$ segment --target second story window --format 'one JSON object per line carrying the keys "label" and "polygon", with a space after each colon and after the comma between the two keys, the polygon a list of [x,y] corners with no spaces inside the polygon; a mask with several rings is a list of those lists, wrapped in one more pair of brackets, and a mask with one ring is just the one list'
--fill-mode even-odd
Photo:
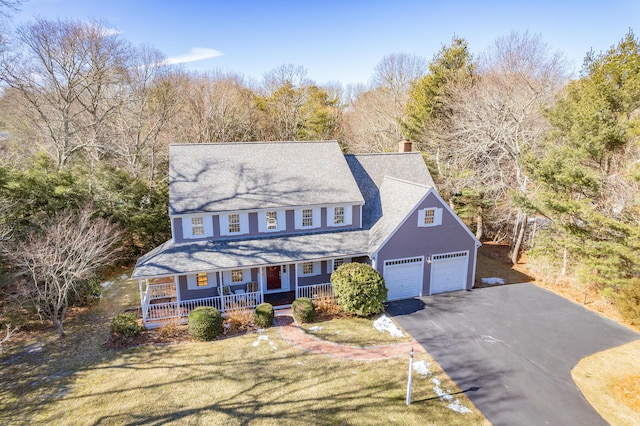
{"label": "second story window", "polygon": [[311,209],[306,209],[302,210],[302,226],[305,227],[312,227],[313,225],[313,210]]}
{"label": "second story window", "polygon": [[204,226],[203,217],[193,217],[192,219],[191,217],[192,231],[192,236],[203,236],[205,233]]}
{"label": "second story window", "polygon": [[238,214],[231,214],[229,215],[228,216],[228,227],[229,233],[239,233],[241,229],[240,224],[240,215]]}
{"label": "second story window", "polygon": [[344,224],[345,223],[344,208],[345,207],[335,207],[334,210],[334,225]]}
{"label": "second story window", "polygon": [[269,212],[266,212],[266,226],[267,230],[278,230],[277,212],[273,211]]}

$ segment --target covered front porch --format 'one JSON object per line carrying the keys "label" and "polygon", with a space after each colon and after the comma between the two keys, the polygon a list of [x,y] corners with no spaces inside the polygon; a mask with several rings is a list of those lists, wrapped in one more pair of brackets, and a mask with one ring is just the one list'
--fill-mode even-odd
{"label": "covered front porch", "polygon": [[160,326],[163,322],[176,321],[185,322],[191,310],[203,306],[216,307],[223,315],[227,312],[240,309],[254,309],[263,302],[271,303],[275,309],[289,308],[294,299],[301,297],[306,297],[313,299],[332,296],[332,285],[328,282],[301,284],[296,283],[295,288],[276,291],[264,288],[257,282],[249,282],[245,284],[214,287],[206,289],[210,295],[203,297],[193,297],[198,293],[188,292],[187,298],[181,297],[181,293],[185,293],[181,285],[181,276],[147,279],[139,279],[139,286],[141,298],[141,310],[143,323],[148,327]]}

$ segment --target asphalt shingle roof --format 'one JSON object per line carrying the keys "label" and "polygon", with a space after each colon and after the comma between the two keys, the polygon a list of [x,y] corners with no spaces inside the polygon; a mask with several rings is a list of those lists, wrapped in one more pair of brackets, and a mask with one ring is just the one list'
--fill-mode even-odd
{"label": "asphalt shingle roof", "polygon": [[216,241],[203,241],[177,244],[168,241],[139,259],[134,270],[132,278],[139,278],[192,273],[230,268],[243,268],[317,260],[329,257],[367,255],[368,231],[356,230],[354,231],[328,232],[281,236],[277,237]]}
{"label": "asphalt shingle roof", "polygon": [[170,168],[169,172],[170,186],[170,214],[205,212],[231,211],[324,204],[325,205],[343,203],[360,204],[364,201],[352,174],[336,141],[320,141],[316,142],[268,142],[189,144],[170,145]]}
{"label": "asphalt shingle roof", "polygon": [[434,183],[421,155],[419,152],[404,153],[364,154],[345,155],[346,160],[365,200],[365,205],[363,211],[363,227],[369,230],[382,216],[383,212],[380,197],[380,190],[385,177],[390,177],[416,183],[430,187],[434,187]]}

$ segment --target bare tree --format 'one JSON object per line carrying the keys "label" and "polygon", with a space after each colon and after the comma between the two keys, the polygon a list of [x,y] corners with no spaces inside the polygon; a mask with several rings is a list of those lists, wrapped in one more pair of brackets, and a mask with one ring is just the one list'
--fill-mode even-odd
{"label": "bare tree", "polygon": [[118,250],[116,246],[122,233],[106,220],[101,218],[92,219],[91,211],[87,207],[79,212],[64,212],[43,225],[41,229],[16,240],[12,247],[3,247],[3,255],[23,287],[24,294],[41,314],[52,321],[60,336],[64,336],[63,324],[69,305],[69,298],[72,293],[78,291],[82,283],[93,277],[98,270],[113,260]]}
{"label": "bare tree", "polygon": [[96,157],[103,149],[105,142],[105,125],[122,100],[113,94],[121,79],[129,53],[129,45],[118,37],[116,33],[100,22],[54,21],[41,19],[17,29],[16,46],[12,46],[13,56],[3,62],[4,79],[16,97],[15,101],[20,105],[24,120],[37,131],[36,143],[49,153],[59,167],[63,167],[71,156],[84,152]]}
{"label": "bare tree", "polygon": [[149,181],[152,182],[156,177],[159,151],[164,146],[161,142],[167,128],[178,111],[179,105],[180,74],[173,72],[171,68],[164,64],[165,56],[160,52],[147,46],[134,50],[125,77],[118,88],[117,96],[123,100],[122,105],[117,108],[109,121],[110,129],[110,144],[105,146],[118,160],[122,160],[131,175],[138,178],[146,168]]}
{"label": "bare tree", "polygon": [[233,73],[213,72],[214,73],[189,75],[186,79],[182,95],[182,114],[181,120],[183,124],[179,130],[179,139],[189,142],[251,141],[256,139],[258,131],[258,116],[255,104],[256,94],[246,84],[241,76]]}
{"label": "bare tree", "polygon": [[468,81],[454,89],[448,102],[453,112],[451,143],[448,162],[452,172],[465,179],[458,180],[459,187],[472,186],[497,201],[495,205],[500,206],[502,219],[514,222],[511,235],[512,262],[517,263],[528,221],[527,212],[519,202],[531,196],[535,189],[523,166],[524,155],[538,155],[542,136],[549,126],[547,121],[542,115],[542,108],[549,106],[566,78],[564,63],[560,55],[551,53],[547,44],[543,43],[540,37],[514,33],[497,40],[481,59],[478,71],[478,79],[473,82]]}
{"label": "bare tree", "polygon": [[412,82],[423,76],[426,71],[426,60],[417,56],[400,53],[385,56],[375,67],[371,86],[367,88],[360,87],[351,93],[351,102],[342,122],[345,144],[351,152],[379,152],[395,150],[398,142],[403,137],[401,125],[407,102],[409,98],[408,94]]}

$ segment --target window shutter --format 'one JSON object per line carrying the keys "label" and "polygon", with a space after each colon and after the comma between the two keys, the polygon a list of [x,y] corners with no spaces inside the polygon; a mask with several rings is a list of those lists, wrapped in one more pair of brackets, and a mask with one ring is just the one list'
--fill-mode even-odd
{"label": "window shutter", "polygon": [[187,275],[187,285],[188,289],[192,290],[197,288],[196,275]]}
{"label": "window shutter", "polygon": [[214,235],[213,230],[213,221],[212,216],[208,215],[203,217],[204,232],[204,236],[209,237]]}
{"label": "window shutter", "polygon": [[436,208],[435,211],[434,221],[434,225],[441,225],[442,223],[442,215],[443,209],[441,208]]}
{"label": "window shutter", "polygon": [[183,236],[184,239],[188,239],[192,238],[192,227],[191,218],[186,217],[182,217],[181,220],[182,224]]}
{"label": "window shutter", "polygon": [[249,226],[248,213],[240,213],[240,234],[245,234],[249,232]]}
{"label": "window shutter", "polygon": [[353,207],[350,205],[346,206],[344,206],[344,225],[351,225],[352,223],[352,219]]}
{"label": "window shutter", "polygon": [[277,219],[278,225],[277,230],[280,231],[286,230],[286,213],[283,209],[282,211],[277,211]]}
{"label": "window shutter", "polygon": [[266,212],[259,211],[257,215],[258,219],[258,232],[262,233],[267,231],[266,214]]}
{"label": "window shutter", "polygon": [[228,215],[226,214],[222,214],[219,216],[220,230],[220,235],[225,236],[229,235],[229,226]]}
{"label": "window shutter", "polygon": [[314,208],[312,212],[313,220],[313,224],[312,228],[316,228],[321,226],[321,208]]}

